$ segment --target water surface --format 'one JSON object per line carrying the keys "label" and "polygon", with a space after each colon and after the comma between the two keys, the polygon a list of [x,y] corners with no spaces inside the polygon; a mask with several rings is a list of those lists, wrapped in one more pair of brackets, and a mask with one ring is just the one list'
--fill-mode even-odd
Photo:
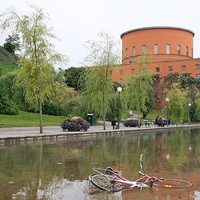
{"label": "water surface", "polygon": [[[73,200],[113,199],[128,200],[138,199],[147,200],[175,200],[179,199],[194,200],[200,200],[200,129],[193,130],[171,131],[156,133],[148,133],[132,134],[121,136],[104,136],[96,138],[90,138],[79,140],[78,138],[72,141],[68,140],[53,142],[42,142],[35,144],[22,144],[11,146],[1,146],[0,151],[0,199],[5,200],[13,199],[44,200],[62,200],[66,199]],[[143,172],[160,177],[169,178],[181,179],[189,181],[193,184],[191,188],[180,189],[148,188],[141,189],[137,188],[116,193],[109,193],[101,191],[94,187],[88,180],[88,176],[93,173],[92,168],[96,167],[105,169],[108,166],[121,171],[123,176],[130,180],[138,179],[139,161],[140,154],[143,154]]]}

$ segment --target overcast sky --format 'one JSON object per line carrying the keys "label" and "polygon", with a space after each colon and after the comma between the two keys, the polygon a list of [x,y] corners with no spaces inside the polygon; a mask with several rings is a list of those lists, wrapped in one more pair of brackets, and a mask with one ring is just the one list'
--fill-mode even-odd
{"label": "overcast sky", "polygon": [[[44,10],[44,12],[48,13],[50,17],[50,25],[54,28],[53,33],[61,40],[55,43],[56,51],[68,56],[70,60],[68,65],[65,68],[73,66],[77,67],[81,66],[81,62],[89,53],[84,46],[87,40],[98,40],[97,35],[99,31],[109,32],[111,36],[113,36],[115,41],[121,41],[120,35],[124,32],[132,29],[150,26],[174,26],[189,29],[195,33],[194,42],[194,57],[200,57],[200,25],[199,21],[200,17],[200,0],[142,0],[135,1],[133,0],[66,0],[0,0],[0,13],[4,12],[8,8],[12,6],[17,12],[19,15],[28,14],[31,12],[26,2],[36,5]],[[9,33],[0,33],[0,45],[3,45],[8,34]]]}

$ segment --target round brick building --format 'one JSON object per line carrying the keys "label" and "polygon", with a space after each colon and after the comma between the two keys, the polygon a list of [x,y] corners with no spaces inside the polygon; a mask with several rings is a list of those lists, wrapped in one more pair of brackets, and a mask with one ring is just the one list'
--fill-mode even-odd
{"label": "round brick building", "polygon": [[161,26],[159,27],[148,27],[133,29],[125,32],[121,34],[122,44],[122,64],[129,64],[133,61],[139,56],[143,55],[147,53],[151,53],[152,55],[151,61],[164,61],[188,59],[193,59],[193,41],[194,33],[190,30],[182,28],[176,27],[169,27]]}

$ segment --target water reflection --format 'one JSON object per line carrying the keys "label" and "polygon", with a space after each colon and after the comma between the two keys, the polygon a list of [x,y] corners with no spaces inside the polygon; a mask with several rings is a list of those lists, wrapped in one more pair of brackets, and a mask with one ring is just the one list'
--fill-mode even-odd
{"label": "water reflection", "polygon": [[[19,145],[6,147],[6,146],[0,148],[0,199],[43,199],[53,200],[62,199],[82,199],[86,200],[95,199],[115,199],[130,200],[134,199],[151,200],[161,200],[188,199],[186,200],[200,199],[200,137],[200,129],[188,130],[168,132],[152,133],[131,134],[123,136],[113,137],[92,138],[72,141],[67,140],[51,143]],[[117,170],[122,171],[123,176],[130,180],[134,180],[138,177],[139,163],[139,158],[141,153],[143,154],[144,172],[150,174],[161,177],[187,180],[194,184],[190,188],[177,190],[158,188],[144,188],[141,190],[137,188],[116,193],[107,193],[99,190],[90,184],[87,177],[92,173],[92,167],[107,168],[105,167],[110,166]]]}

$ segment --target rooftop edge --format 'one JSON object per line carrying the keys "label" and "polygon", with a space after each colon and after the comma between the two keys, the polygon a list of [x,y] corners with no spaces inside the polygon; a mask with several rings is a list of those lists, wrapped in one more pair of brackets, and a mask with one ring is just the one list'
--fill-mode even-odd
{"label": "rooftop edge", "polygon": [[167,26],[152,26],[150,27],[144,27],[132,29],[125,32],[120,35],[121,39],[122,39],[123,36],[129,33],[139,31],[145,30],[158,29],[173,29],[185,31],[190,33],[193,34],[193,38],[195,35],[196,34],[192,31],[188,29],[179,27]]}

